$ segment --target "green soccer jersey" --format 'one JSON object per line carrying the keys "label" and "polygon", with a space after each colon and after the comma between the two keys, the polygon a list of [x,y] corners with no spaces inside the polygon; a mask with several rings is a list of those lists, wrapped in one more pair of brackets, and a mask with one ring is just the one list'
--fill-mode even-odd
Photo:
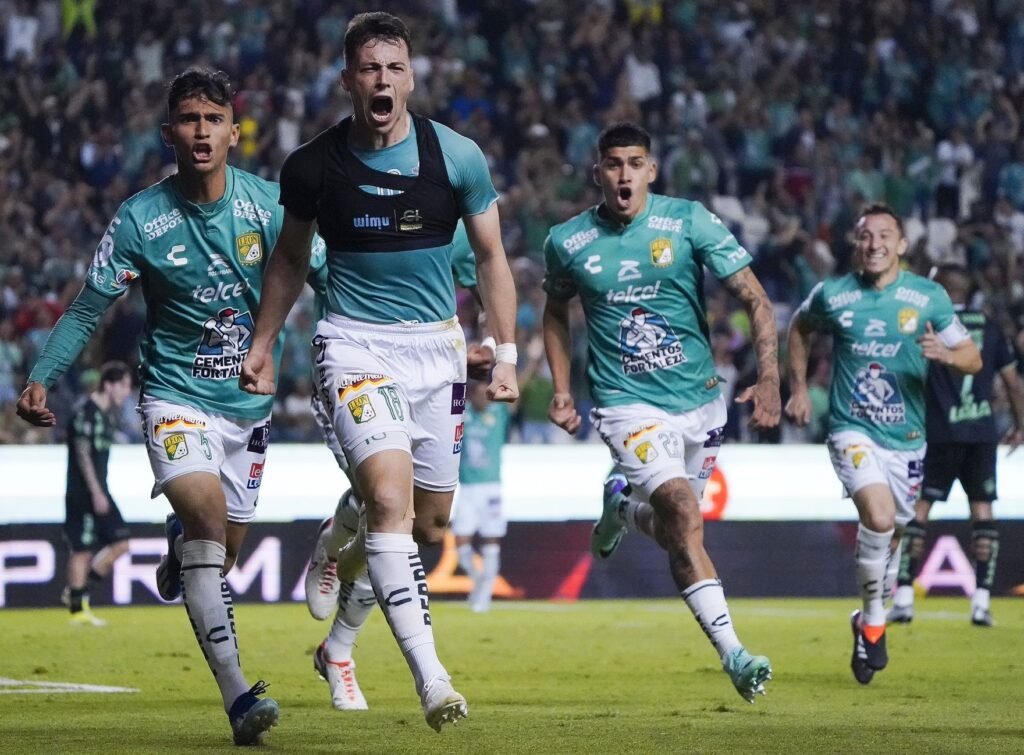
{"label": "green soccer jersey", "polygon": [[475,255],[469,242],[464,222],[461,218],[458,222],[452,241],[451,258],[451,267],[454,280],[459,285],[466,289],[477,286],[476,265]]}
{"label": "green soccer jersey", "polygon": [[460,463],[459,481],[463,484],[492,483],[501,481],[501,458],[502,448],[507,437],[511,414],[508,404],[493,402],[488,404],[482,412],[477,412],[467,400],[466,406],[463,438],[462,457]]}
{"label": "green soccer jersey", "polygon": [[830,390],[830,432],[853,430],[863,432],[883,447],[899,450],[915,450],[925,443],[925,386],[929,363],[917,342],[929,322],[947,346],[953,346],[970,336],[957,317],[947,293],[938,283],[902,270],[895,281],[882,290],[863,284],[859,275],[851,274],[818,284],[800,308],[801,317],[807,317],[815,328],[833,335],[833,373]]}
{"label": "green soccer jersey", "polygon": [[699,203],[651,194],[643,211],[625,226],[603,218],[596,206],[553,228],[545,242],[546,274],[544,286],[549,296],[563,300],[579,294],[586,317],[589,359],[588,374],[592,394],[599,407],[643,403],[672,412],[684,412],[706,404],[720,395],[709,339],[703,288],[705,266],[720,280],[751,264],[750,256],[718,218]]}
{"label": "green soccer jersey", "polygon": [[[348,249],[328,250],[329,285],[329,307],[332,312],[361,321],[391,323],[400,321],[435,322],[449,319],[455,315],[455,298],[452,280],[453,248],[451,244],[436,248],[384,253]],[[474,142],[440,123],[432,122],[440,144],[449,179],[462,216],[484,213],[497,199],[485,156]],[[350,145],[353,154],[372,170],[409,176],[419,175],[419,154],[416,136],[416,124],[412,121],[409,136],[397,144],[380,150],[363,150]],[[395,190],[362,185],[364,191],[386,195]]]}
{"label": "green soccer jersey", "polygon": [[[133,284],[141,285],[148,315],[141,345],[142,390],[145,394],[230,416],[257,420],[270,413],[274,397],[242,393],[237,382],[242,362],[252,343],[254,317],[261,290],[264,269],[281,227],[283,209],[278,203],[279,185],[228,166],[224,197],[204,206],[187,201],[178,191],[172,176],[131,197],[122,204],[103,237],[87,274],[86,286],[110,299],[121,295]],[[274,360],[279,363],[284,333],[274,349]]]}

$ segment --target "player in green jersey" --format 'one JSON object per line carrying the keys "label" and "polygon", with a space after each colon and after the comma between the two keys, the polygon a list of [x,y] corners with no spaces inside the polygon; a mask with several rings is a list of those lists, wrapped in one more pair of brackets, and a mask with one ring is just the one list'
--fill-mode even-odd
{"label": "player in green jersey", "polygon": [[857,508],[859,521],[855,559],[857,578],[863,606],[850,617],[854,643],[850,666],[857,681],[866,685],[888,662],[885,638],[885,601],[892,591],[898,569],[899,531],[911,520],[923,477],[925,446],[925,383],[930,360],[964,373],[977,373],[982,367],[980,352],[956,315],[949,297],[939,284],[901,269],[900,260],[908,248],[901,221],[884,205],[870,205],[862,213],[855,227],[855,272],[817,285],[791,320],[788,336],[791,396],[785,411],[800,426],[810,421],[811,409],[806,380],[810,340],[817,330],[833,337],[833,374],[830,392],[829,452],[836,473]]}
{"label": "player in green jersey", "polygon": [[466,701],[454,688],[435,651],[425,577],[417,544],[442,540],[457,482],[465,394],[466,344],[455,314],[450,268],[451,243],[457,221],[462,216],[475,252],[488,325],[499,342],[489,395],[506,402],[517,398],[514,333],[515,290],[501,240],[495,193],[483,154],[474,143],[442,125],[407,111],[406,103],[414,86],[408,29],[399,18],[380,12],[356,15],[346,31],[343,85],[352,98],[354,113],[289,154],[281,172],[281,199],[286,219],[267,274],[273,282],[262,302],[253,345],[243,365],[241,386],[255,395],[274,393],[273,342],[302,285],[309,258],[309,239],[317,228],[328,248],[328,315],[319,323],[314,357],[320,393],[366,505],[367,530],[353,541],[364,550],[374,591],[413,676],[427,723],[436,730],[467,715]]}
{"label": "player in green jersey", "polygon": [[128,550],[129,531],[110,492],[107,481],[109,453],[118,423],[116,418],[132,391],[131,369],[121,362],[111,362],[101,366],[99,386],[76,405],[67,429],[68,465],[66,496],[66,519],[64,535],[70,551],[67,568],[67,603],[70,609],[72,624],[102,626],[106,623],[94,615],[90,606],[91,592],[109,572],[114,562]]}
{"label": "player in green jersey", "polygon": [[[279,717],[278,704],[271,698],[260,698],[266,683],[248,684],[241,671],[235,616],[224,572],[230,569],[255,510],[268,444],[272,397],[243,395],[236,389],[241,363],[252,343],[253,321],[269,251],[276,241],[282,218],[276,185],[227,165],[228,153],[239,137],[231,105],[232,89],[225,74],[204,69],[190,69],[172,80],[168,92],[168,123],[162,127],[163,138],[175,151],[178,172],[123,202],[98,247],[82,291],[52,331],[17,407],[20,415],[34,424],[51,427],[57,419],[46,405],[46,391],[70,365],[97,326],[105,309],[139,281],[149,314],[142,344],[140,413],[144,422],[147,449],[156,480],[153,495],[164,492],[184,530],[180,557],[170,531],[168,560],[180,569],[184,603],[199,644],[218,685],[237,745],[256,744]],[[279,359],[281,341],[272,346],[273,359]]]}
{"label": "player in green jersey", "polygon": [[[481,613],[490,610],[493,586],[500,569],[501,541],[507,531],[507,523],[502,508],[501,481],[501,459],[511,420],[511,408],[509,404],[488,402],[484,382],[474,381],[468,385],[465,427],[463,439],[463,456],[460,466],[460,484],[451,526],[456,542],[459,565],[472,580],[473,586],[467,601],[474,612]],[[480,567],[476,566],[473,542],[474,536],[479,536]]]}
{"label": "player in green jersey", "polygon": [[627,527],[646,533],[668,552],[670,572],[682,596],[711,641],[737,691],[751,703],[772,674],[768,658],[749,654],[738,640],[715,568],[704,548],[700,499],[723,439],[727,409],[714,368],[703,296],[703,271],[707,267],[742,304],[750,317],[759,379],[735,400],[753,403],[751,426],[758,429],[776,426],[780,416],[777,338],[772,305],[749,267],[751,258],[719,220],[699,203],[648,193],[657,172],[647,132],[632,123],[608,126],[600,135],[594,177],[602,190],[604,202],[551,229],[545,245],[547,302],[543,317],[544,339],[555,390],[549,412],[552,422],[573,434],[582,422],[570,393],[569,299],[579,295],[586,318],[589,360],[588,375],[596,406],[591,415],[594,426],[611,451],[617,469],[606,483],[604,512],[593,533],[592,548],[598,557],[611,556]]}

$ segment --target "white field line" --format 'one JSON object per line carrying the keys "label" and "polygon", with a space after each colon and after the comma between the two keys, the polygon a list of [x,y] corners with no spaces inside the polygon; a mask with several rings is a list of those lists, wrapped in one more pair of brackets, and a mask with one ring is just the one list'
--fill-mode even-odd
{"label": "white field line", "polygon": [[71,683],[67,682],[52,682],[21,680],[0,677],[0,694],[43,694],[66,693],[99,693],[103,694],[124,693],[138,693],[139,689],[123,687]]}

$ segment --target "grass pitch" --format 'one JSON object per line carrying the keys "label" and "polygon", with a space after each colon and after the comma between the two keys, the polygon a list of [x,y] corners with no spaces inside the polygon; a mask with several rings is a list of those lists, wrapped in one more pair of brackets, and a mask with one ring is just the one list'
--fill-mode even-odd
{"label": "grass pitch", "polygon": [[[776,672],[766,695],[750,706],[737,695],[682,600],[562,603],[498,603],[490,614],[476,615],[458,603],[435,602],[432,609],[440,654],[470,706],[470,718],[438,735],[426,726],[409,674],[380,613],[373,614],[356,651],[359,679],[371,710],[343,713],[332,710],[326,684],[314,676],[311,655],[329,625],[311,620],[302,604],[235,606],[248,681],[266,679],[281,707],[281,722],[269,735],[265,750],[298,753],[443,753],[1024,752],[1020,715],[1021,639],[1024,626],[1024,600],[994,600],[995,629],[970,626],[967,600],[930,598],[920,602],[914,624],[889,628],[890,667],[863,688],[848,671],[852,640],[847,619],[857,600],[730,600],[740,636],[753,652],[770,655]],[[50,692],[23,694],[25,687],[0,687],[0,753],[206,753],[235,751],[217,693],[181,606],[114,608],[100,606],[96,612],[110,622],[106,628],[69,627],[64,610],[0,610],[0,677],[25,681],[132,687],[137,693]]]}

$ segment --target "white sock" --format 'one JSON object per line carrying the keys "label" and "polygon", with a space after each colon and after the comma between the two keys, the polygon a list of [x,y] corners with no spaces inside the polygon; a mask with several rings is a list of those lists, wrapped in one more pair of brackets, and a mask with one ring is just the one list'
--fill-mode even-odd
{"label": "white sock", "polygon": [[704,632],[714,646],[720,657],[724,659],[731,651],[742,646],[735,632],[720,579],[708,579],[697,582],[680,593]]}
{"label": "white sock", "polygon": [[483,608],[489,607],[493,591],[493,586],[500,569],[500,559],[501,545],[496,543],[487,543],[482,546],[483,568],[476,581],[474,591],[479,601],[478,607]]}
{"label": "white sock", "polygon": [[654,539],[654,509],[649,503],[630,498],[625,508],[624,517],[625,523],[628,531],[639,532],[648,536]]}
{"label": "white sock", "polygon": [[876,626],[885,626],[886,614],[883,598],[884,586],[888,561],[890,557],[890,544],[894,533],[892,529],[885,532],[875,532],[860,524],[858,530],[855,559],[857,580],[863,604],[863,613],[862,620],[865,625]]}
{"label": "white sock", "polygon": [[886,569],[883,584],[883,604],[887,604],[892,597],[895,589],[899,574],[901,558],[901,548],[898,542],[896,548],[893,552],[890,545],[890,550],[886,562]]}
{"label": "white sock", "polygon": [[411,534],[383,533],[371,532],[366,535],[366,551],[370,577],[378,602],[381,606],[393,634],[413,674],[417,693],[421,693],[426,682],[434,677],[447,675],[436,654],[429,610],[429,602],[425,574],[416,544]]}
{"label": "white sock", "polygon": [[895,593],[893,602],[895,606],[902,607],[912,607],[915,599],[914,589],[912,585],[903,585],[897,587]]}
{"label": "white sock", "polygon": [[223,566],[226,554],[225,546],[217,542],[205,540],[193,540],[184,543],[182,549],[182,571],[183,601],[199,645],[220,689],[225,709],[228,710],[237,697],[249,689],[241,670],[231,593],[223,576]]}
{"label": "white sock", "polygon": [[461,569],[472,579],[474,583],[478,580],[479,575],[474,562],[474,550],[472,544],[467,543],[462,545],[457,546],[458,563]]}
{"label": "white sock", "polygon": [[327,657],[332,661],[351,660],[358,633],[364,626],[376,602],[376,598],[368,574],[365,574],[353,583],[342,583],[339,598],[339,607],[326,640]]}
{"label": "white sock", "polygon": [[972,610],[990,610],[990,590],[983,588],[977,588],[972,597]]}
{"label": "white sock", "polygon": [[361,503],[350,488],[341,496],[337,505],[332,524],[328,529],[325,547],[329,558],[336,557],[337,552],[356,536],[358,529]]}

